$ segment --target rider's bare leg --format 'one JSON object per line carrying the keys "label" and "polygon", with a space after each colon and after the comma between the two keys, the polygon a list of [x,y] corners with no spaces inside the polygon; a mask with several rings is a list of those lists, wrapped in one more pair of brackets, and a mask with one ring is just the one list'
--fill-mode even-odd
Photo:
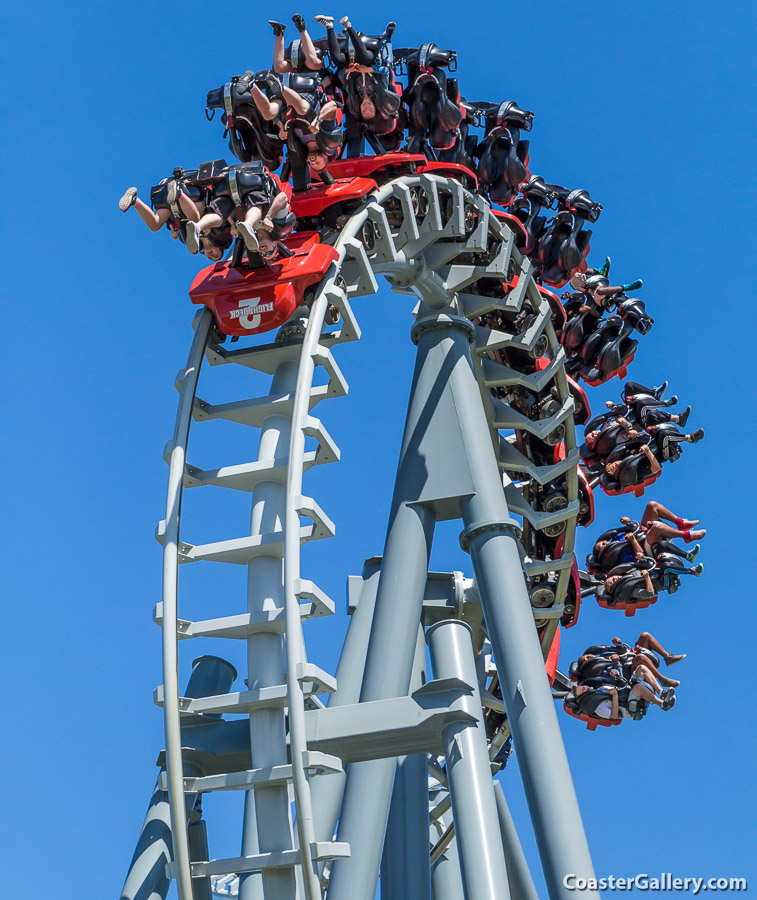
{"label": "rider's bare leg", "polygon": [[288,86],[284,86],[282,90],[283,96],[286,101],[295,111],[300,116],[305,116],[311,109],[310,103],[300,94]]}
{"label": "rider's bare leg", "polygon": [[642,524],[646,525],[650,522],[664,520],[675,524],[680,528],[691,528],[697,525],[700,520],[689,520],[678,517],[671,511],[662,504],[657,501],[650,501],[645,508],[642,518]]}
{"label": "rider's bare leg", "polygon": [[273,54],[273,70],[277,73],[290,73],[296,70],[285,58],[285,50],[284,31],[275,33],[274,49]]}
{"label": "rider's bare leg", "polygon": [[672,654],[665,650],[657,639],[648,632],[642,632],[636,642],[637,647],[648,649],[664,658],[666,665],[671,665],[684,659],[687,654]]}
{"label": "rider's bare leg", "polygon": [[184,193],[179,190],[178,199],[178,203],[182,211],[189,221],[198,222],[205,211],[205,205],[203,201],[197,203]]}
{"label": "rider's bare leg", "polygon": [[220,227],[223,223],[223,219],[218,213],[207,213],[197,220],[197,228],[201,234],[208,231],[212,228]]}
{"label": "rider's bare leg", "polygon": [[306,66],[313,71],[318,71],[323,68],[323,61],[320,54],[314,45],[305,25],[304,19],[299,15],[294,15],[293,20],[300,34],[300,40]]}
{"label": "rider's bare leg", "polygon": [[266,121],[271,121],[278,115],[282,107],[282,103],[278,99],[270,100],[257,85],[252,85],[250,92],[257,108]]}
{"label": "rider's bare leg", "polygon": [[151,231],[156,232],[160,230],[166,223],[171,216],[171,211],[167,209],[160,209],[155,211],[141,200],[137,198],[134,203],[135,208],[140,217]]}

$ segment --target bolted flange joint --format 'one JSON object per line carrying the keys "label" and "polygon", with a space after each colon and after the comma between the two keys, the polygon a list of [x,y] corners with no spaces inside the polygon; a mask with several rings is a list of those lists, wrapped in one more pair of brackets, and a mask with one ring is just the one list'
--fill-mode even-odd
{"label": "bolted flange joint", "polygon": [[425,333],[437,329],[448,329],[455,328],[465,332],[470,344],[473,344],[475,337],[475,329],[472,323],[463,317],[452,315],[445,313],[441,313],[436,315],[426,316],[418,319],[411,330],[411,339],[416,346],[418,344],[420,336]]}
{"label": "bolted flange joint", "polygon": [[512,520],[491,519],[473,523],[467,527],[460,533],[459,542],[461,547],[464,552],[469,552],[469,548],[472,540],[482,534],[489,532],[494,532],[509,535],[517,541],[521,541],[522,533],[521,528]]}
{"label": "bolted flange joint", "polygon": [[402,288],[411,288],[419,283],[423,278],[427,277],[428,272],[424,257],[420,255],[411,260],[401,261],[406,259],[403,253],[398,253],[398,262],[394,264],[390,263],[381,266],[381,270],[393,287]]}

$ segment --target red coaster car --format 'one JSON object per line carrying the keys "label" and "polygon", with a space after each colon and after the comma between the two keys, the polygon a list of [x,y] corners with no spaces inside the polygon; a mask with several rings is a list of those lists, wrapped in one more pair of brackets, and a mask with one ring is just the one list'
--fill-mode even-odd
{"label": "red coaster car", "polygon": [[564,711],[570,716],[586,723],[587,729],[594,732],[598,726],[609,727],[621,724],[622,719],[608,719],[596,717],[591,717],[584,713],[579,713],[574,704],[575,702],[569,696],[564,703]]}
{"label": "red coaster car", "polygon": [[631,484],[621,487],[617,487],[618,482],[610,482],[604,475],[600,479],[600,485],[605,493],[609,496],[619,496],[623,494],[633,493],[637,498],[643,495],[645,488],[651,486],[659,477],[662,473],[660,472],[649,476],[637,484]]}
{"label": "red coaster car", "polygon": [[617,610],[623,610],[626,617],[633,617],[638,609],[644,609],[657,602],[658,597],[656,595],[651,598],[642,600],[635,600],[631,603],[625,603],[621,601],[610,601],[597,598],[597,604],[604,609]]}
{"label": "red coaster car", "polygon": [[390,180],[405,175],[415,174],[423,169],[427,163],[425,155],[395,152],[374,156],[363,156],[340,159],[330,163],[327,167],[329,174],[336,179],[341,179],[359,177],[366,177],[374,179],[378,184],[383,184]]}
{"label": "red coaster car", "polygon": [[491,211],[496,218],[508,225],[515,235],[515,244],[518,249],[522,251],[526,245],[528,239],[528,235],[522,222],[515,216],[506,212],[492,208]]}
{"label": "red coaster car", "polygon": [[376,180],[367,177],[358,176],[337,179],[333,184],[314,184],[309,190],[293,193],[290,206],[297,219],[297,227],[306,230],[322,224],[337,227],[337,220],[340,216],[352,214],[378,186]]}
{"label": "red coaster car", "polygon": [[247,336],[267,332],[282,325],[304,301],[307,288],[320,282],[338,254],[332,247],[319,242],[317,234],[305,232],[293,235],[287,239],[286,245],[293,255],[281,258],[269,265],[258,268],[233,268],[230,262],[223,262],[207,267],[196,276],[190,289],[190,297],[193,303],[207,306],[213,311],[219,329],[225,334],[233,336]]}
{"label": "red coaster car", "polygon": [[430,161],[422,154],[415,154],[400,152],[395,152],[374,156],[354,157],[336,160],[327,166],[329,174],[336,179],[342,179],[360,177],[373,179],[380,185],[400,176],[421,173],[428,173],[446,177],[455,177],[467,187],[474,188],[479,184],[475,173],[461,163]]}
{"label": "red coaster car", "polygon": [[[559,340],[563,330],[567,322],[567,315],[563,304],[556,294],[540,284],[538,287],[539,292],[547,301],[551,310],[551,317],[552,323]],[[527,236],[526,228],[521,224],[524,234]],[[516,218],[503,213],[502,215],[508,215],[508,218]],[[495,215],[499,215],[495,210]]]}

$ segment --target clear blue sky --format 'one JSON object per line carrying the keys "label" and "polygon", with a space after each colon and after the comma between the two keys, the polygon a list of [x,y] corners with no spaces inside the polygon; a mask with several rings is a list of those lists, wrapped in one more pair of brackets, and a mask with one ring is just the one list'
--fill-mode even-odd
{"label": "clear blue sky", "polygon": [[[330,11],[309,1],[295,6],[135,2],[118,6],[73,0],[64,6],[45,1],[7,8],[3,59],[6,209],[1,228],[6,303],[2,405],[5,516],[2,543],[5,590],[2,690],[6,883],[59,900],[114,897],[122,883],[153,782],[163,725],[150,696],[160,677],[159,633],[150,616],[160,590],[160,551],[151,534],[163,514],[166,471],[160,452],[170,436],[176,402],[173,381],[187,354],[192,312],[186,293],[199,261],[115,206],[124,188],[135,183],[144,192],[174,167],[225,155],[218,121],[208,124],[203,113],[205,92],[246,68],[267,66],[273,41],[265,19]],[[515,99],[536,113],[531,142],[532,171],[565,185],[588,187],[605,208],[592,240],[592,260],[611,254],[618,279],[644,278],[643,296],[656,325],[642,342],[631,375],[654,384],[667,377],[708,437],[667,470],[651,496],[705,524],[704,576],[632,619],[585,602],[578,627],[564,636],[563,667],[588,644],[649,630],[688,659],[673,671],[683,681],[675,711],[593,734],[563,715],[561,722],[598,874],[670,871],[680,875],[754,875],[753,534],[754,477],[747,469],[755,447],[753,350],[755,317],[749,257],[754,244],[754,132],[753,15],[742,2],[553,2],[502,5],[437,2],[385,7],[357,0],[345,11],[368,33],[396,18],[401,44],[432,40],[459,51],[462,90],[470,99]],[[307,629],[312,660],[333,671],[346,622],[343,607],[345,576],[359,572],[364,558],[381,551],[412,362],[409,300],[384,291],[357,309],[366,337],[339,357],[352,388],[349,397],[323,406],[323,418],[342,448],[344,462],[314,474],[307,485],[339,526],[336,540],[306,551],[306,571],[339,601],[340,616]],[[185,574],[189,616],[234,612],[244,604],[240,575],[210,568]],[[245,498],[191,499],[187,504],[186,537],[197,542],[243,534]],[[242,461],[255,449],[244,429],[220,428],[192,447],[201,464]],[[597,522],[581,540],[580,553],[622,514],[639,515],[644,501],[597,496]],[[236,853],[240,828],[236,804],[229,799],[229,817],[213,816],[213,853]],[[470,571],[451,527],[440,528],[435,566]],[[248,386],[238,372],[207,387],[207,399],[243,395]],[[504,780],[515,818],[529,828],[515,766]],[[589,393],[595,409],[620,389],[615,382]],[[185,674],[195,648],[184,648]]]}

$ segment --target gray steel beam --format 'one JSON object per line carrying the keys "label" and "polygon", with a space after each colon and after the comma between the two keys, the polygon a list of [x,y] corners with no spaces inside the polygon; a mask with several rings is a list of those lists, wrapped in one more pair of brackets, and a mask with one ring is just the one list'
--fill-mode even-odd
{"label": "gray steel beam", "polygon": [[506,863],[510,888],[511,900],[539,900],[512,817],[509,810],[502,787],[499,781],[494,781],[495,796],[502,840]]}
{"label": "gray steel beam", "polygon": [[[562,883],[567,872],[589,879],[595,876],[547,677],[520,562],[517,543],[518,525],[510,518],[471,355],[468,334],[443,314],[418,319],[416,333],[443,334],[446,342],[450,343],[446,368],[457,421],[448,428],[461,436],[461,452],[473,483],[471,493],[462,498],[461,507],[465,528],[461,536],[462,546],[470,551],[484,615],[496,662],[550,897],[554,900],[571,896]],[[588,892],[586,900],[597,898],[597,892]]]}
{"label": "gray steel beam", "polygon": [[[380,875],[381,900],[430,900],[428,786],[428,773],[425,752],[398,759],[382,857]],[[425,676],[425,644],[423,627],[419,626],[415,657],[410,687],[414,691],[422,686]]]}
{"label": "gray steel beam", "polygon": [[[365,561],[359,603],[352,614],[343,645],[336,674],[337,690],[328,697],[328,709],[359,703],[365,659],[367,655],[379,578],[380,565],[378,559]],[[331,841],[335,831],[344,789],[346,773],[322,775],[310,781],[316,840],[321,841]]]}
{"label": "gray steel beam", "polygon": [[[544,666],[518,554],[517,525],[509,515],[470,351],[471,326],[455,315],[455,308],[440,309],[442,299],[436,287],[430,296],[436,312],[423,304],[413,332],[418,352],[364,679],[361,700],[405,695],[409,681],[410,649],[408,642],[420,617],[424,576],[423,567],[435,518],[463,517],[465,528],[460,541],[470,550],[489,635],[492,642],[550,897],[568,899],[562,878],[569,872],[592,879],[593,869]],[[378,834],[383,832],[394,765],[392,761],[353,766],[348,774],[339,836],[353,845],[353,858],[335,862],[329,900],[371,900],[378,859]],[[363,812],[369,807],[375,815],[376,828],[363,829]]]}
{"label": "gray steel beam", "polygon": [[[473,722],[465,724],[450,723],[443,730],[446,767],[465,895],[472,900],[507,900],[509,895],[506,865],[499,828],[479,692],[478,688],[462,701],[475,718]],[[461,621],[450,619],[438,623],[430,628],[427,634],[434,674],[439,678],[453,677],[477,686],[476,666],[471,639],[471,629]]]}
{"label": "gray steel beam", "polygon": [[[259,786],[246,794],[241,855],[250,856],[262,852],[294,849],[287,785]],[[284,708],[256,709],[250,713],[250,732],[253,769],[288,764]],[[286,683],[285,653],[282,634],[259,632],[248,637],[248,688],[252,690]],[[249,561],[248,572],[247,611],[253,615],[285,606],[283,562],[280,556],[258,556]],[[250,534],[260,535],[282,530],[286,503],[286,485],[272,481],[259,483],[253,491]],[[262,883],[264,900],[292,900],[297,895],[294,868],[281,868],[243,875],[240,879],[239,900],[260,900]],[[292,423],[288,415],[271,415],[262,423],[257,460],[287,459]],[[274,395],[293,393],[297,382],[298,365],[295,360],[279,363],[274,372],[270,393]]]}
{"label": "gray steel beam", "polygon": [[[422,494],[428,468],[424,448],[429,415],[434,412],[434,397],[441,385],[436,360],[429,357],[428,348],[419,345],[400,455],[360,700],[368,701],[407,696],[409,687],[435,521],[433,504],[423,503]],[[351,765],[347,775],[337,838],[350,843],[351,858],[334,860],[328,894],[329,900],[373,900],[397,759],[383,759]],[[365,810],[371,810],[372,828],[365,828]]]}
{"label": "gray steel beam", "polygon": [[[451,839],[439,857],[431,866],[431,876],[432,900],[466,900],[464,892],[457,842],[454,834]],[[449,827],[451,820],[451,814],[440,819],[440,826]],[[440,835],[433,833],[432,837],[438,840]]]}

